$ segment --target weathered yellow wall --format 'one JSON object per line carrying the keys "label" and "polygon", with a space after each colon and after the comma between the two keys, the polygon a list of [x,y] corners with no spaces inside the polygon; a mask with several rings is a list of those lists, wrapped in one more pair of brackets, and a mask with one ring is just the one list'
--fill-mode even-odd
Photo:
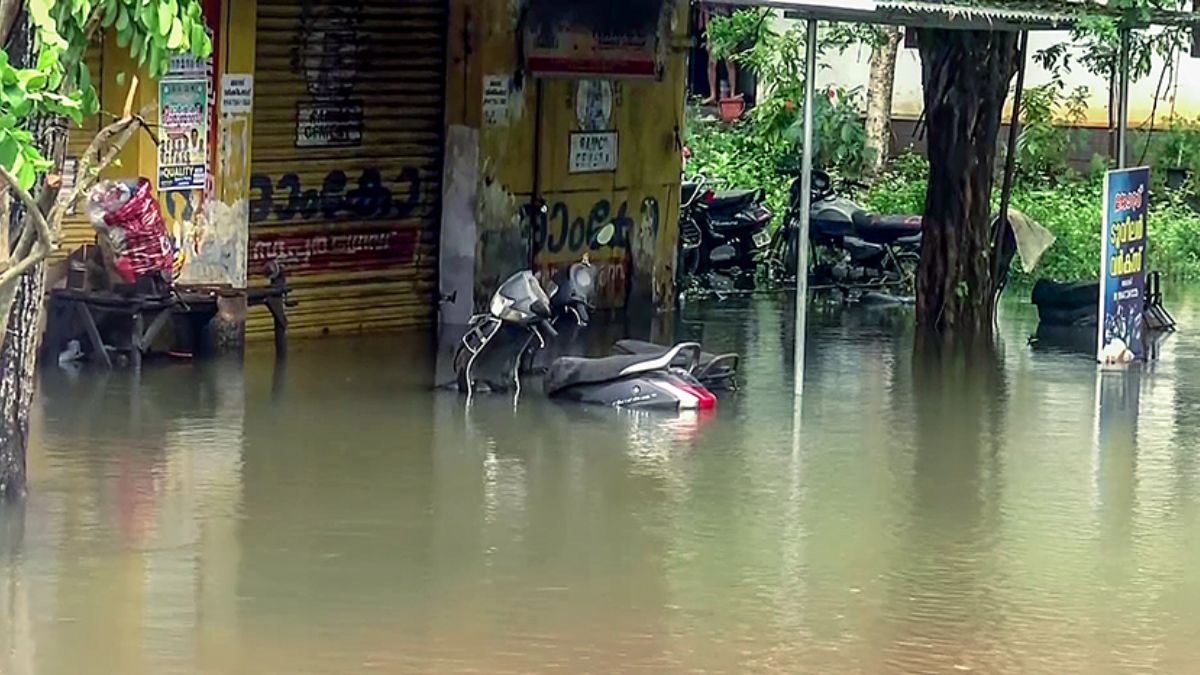
{"label": "weathered yellow wall", "polygon": [[[576,108],[576,80],[542,80],[539,127],[538,81],[522,77],[518,53],[518,3],[507,0],[452,0],[447,87],[449,124],[479,129],[479,180],[476,213],[478,236],[475,282],[475,303],[484,302],[504,276],[528,266],[528,241],[519,212],[535,192],[534,157],[539,154],[539,191],[548,208],[544,226],[538,226],[533,237],[544,243],[535,261],[542,272],[578,260],[590,244],[587,234],[612,221],[627,238],[638,269],[630,300],[669,309],[672,303],[681,161],[678,133],[683,124],[686,40],[676,28],[663,80],[615,80],[611,126],[619,135],[618,170],[614,173],[572,174],[568,172],[569,136],[580,129]],[[610,305],[622,305],[626,298],[626,248],[617,246],[592,252],[591,259],[600,266],[600,298]],[[483,113],[483,85],[488,76],[503,76],[511,81],[505,122],[486,124]],[[676,1],[676,27],[686,26],[688,2]]]}

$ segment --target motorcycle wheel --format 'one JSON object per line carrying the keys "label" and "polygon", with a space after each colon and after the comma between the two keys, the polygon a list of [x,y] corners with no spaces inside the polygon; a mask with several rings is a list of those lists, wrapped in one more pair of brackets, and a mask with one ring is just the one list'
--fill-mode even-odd
{"label": "motorcycle wheel", "polygon": [[464,347],[460,345],[455,354],[453,364],[456,374],[456,381],[459,392],[464,394],[468,393],[469,388],[466,376],[466,367],[471,355]]}
{"label": "motorcycle wheel", "polygon": [[911,251],[907,251],[896,254],[896,261],[900,277],[901,291],[906,294],[915,294],[920,264],[920,254]]}
{"label": "motorcycle wheel", "polygon": [[703,257],[701,252],[702,247],[696,246],[682,249],[680,254],[681,268],[684,274],[690,276],[697,276],[701,273]]}

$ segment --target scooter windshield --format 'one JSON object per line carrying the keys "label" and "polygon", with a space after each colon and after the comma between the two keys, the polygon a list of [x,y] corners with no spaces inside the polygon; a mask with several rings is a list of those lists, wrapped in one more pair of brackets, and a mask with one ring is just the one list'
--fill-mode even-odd
{"label": "scooter windshield", "polygon": [[542,313],[548,314],[549,297],[530,271],[523,271],[515,274],[503,283],[496,292],[492,302],[492,312],[501,319],[522,322],[533,321]]}

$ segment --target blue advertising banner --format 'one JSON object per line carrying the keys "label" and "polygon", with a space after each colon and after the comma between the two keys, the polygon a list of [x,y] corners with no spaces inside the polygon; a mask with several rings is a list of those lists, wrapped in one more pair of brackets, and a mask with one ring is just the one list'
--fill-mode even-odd
{"label": "blue advertising banner", "polygon": [[1098,334],[1098,360],[1106,365],[1145,359],[1144,320],[1145,285],[1150,169],[1145,167],[1108,172],[1105,182],[1101,280]]}

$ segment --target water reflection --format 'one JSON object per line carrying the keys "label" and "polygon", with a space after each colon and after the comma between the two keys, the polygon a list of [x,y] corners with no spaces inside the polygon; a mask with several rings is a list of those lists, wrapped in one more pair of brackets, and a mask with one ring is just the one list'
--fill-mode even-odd
{"label": "water reflection", "polygon": [[[386,672],[679,671],[1095,673],[1189,671],[1198,657],[1200,552],[1192,542],[1200,514],[1194,439],[1200,407],[1200,344],[1185,332],[1163,345],[1163,360],[1141,370],[1102,373],[1078,350],[1028,348],[1034,325],[1026,307],[1005,306],[1001,343],[982,351],[915,355],[907,314],[817,307],[812,314],[803,431],[794,443],[789,299],[760,298],[699,305],[676,325],[599,327],[578,349],[599,350],[619,334],[701,341],[711,350],[742,352],[745,388],[723,399],[715,417],[666,419],[549,404],[530,386],[515,407],[510,397],[480,397],[468,410],[453,392],[431,392],[440,347],[427,339],[386,337],[298,344],[285,364],[273,361],[269,347],[239,363],[148,368],[139,380],[122,373],[48,373],[35,426],[31,495],[24,507],[0,513],[0,673],[123,672]],[[1200,318],[1200,307],[1182,297],[1174,307],[1186,327]]]}

